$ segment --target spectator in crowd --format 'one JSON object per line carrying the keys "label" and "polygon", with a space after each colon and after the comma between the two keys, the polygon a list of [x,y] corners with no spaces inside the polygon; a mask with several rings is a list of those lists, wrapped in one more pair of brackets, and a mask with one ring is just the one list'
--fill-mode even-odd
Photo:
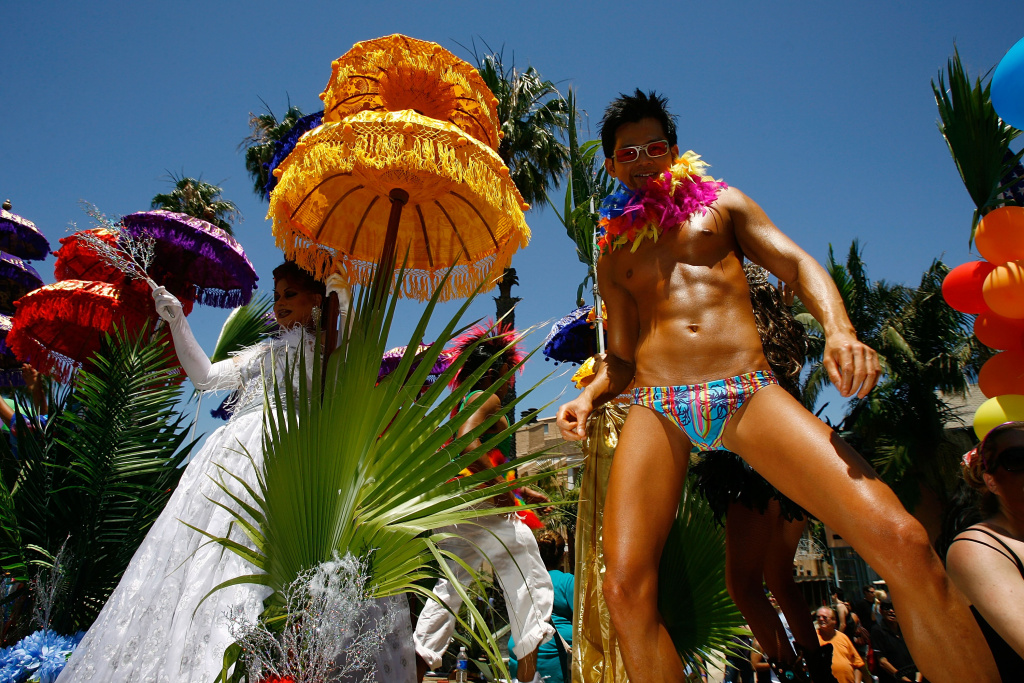
{"label": "spectator in crowd", "polygon": [[751,635],[736,635],[732,640],[733,650],[727,655],[723,683],[754,683],[754,673],[752,664],[750,659],[753,640]]}
{"label": "spectator in crowd", "polygon": [[841,588],[835,587],[832,592],[832,596],[835,607],[837,630],[845,634],[851,641],[862,658],[866,657],[870,641],[868,629],[872,624],[865,625],[854,611],[853,606],[844,600],[844,595]]}
{"label": "spectator in crowd", "polygon": [[872,585],[864,585],[862,591],[862,598],[856,601],[853,605],[853,611],[857,616],[862,626],[870,631],[874,623],[873,611],[875,603],[875,587]]}
{"label": "spectator in crowd", "polygon": [[972,603],[971,609],[992,651],[1003,681],[1024,681],[1024,525],[1024,422],[1011,422],[993,428],[976,449],[966,455],[963,472],[965,481],[980,494],[979,506],[985,521],[971,526],[955,537],[949,548],[946,559],[950,577]]}
{"label": "spectator in crowd", "polygon": [[836,613],[831,608],[823,606],[816,611],[815,615],[818,639],[822,646],[832,644],[832,673],[838,683],[861,683],[864,663],[852,642],[845,634],[837,630]]}
{"label": "spectator in crowd", "polygon": [[[554,599],[550,621],[557,631],[554,637],[541,645],[537,653],[537,671],[546,683],[570,683],[569,658],[572,645],[574,587],[574,575],[561,571],[566,543],[562,535],[550,530],[546,530],[537,535],[537,542],[541,557],[548,572],[554,589]],[[511,636],[508,643],[510,671],[514,677],[517,673],[518,663],[513,648],[514,642]]]}
{"label": "spectator in crowd", "polygon": [[885,620],[881,605],[884,603],[892,603],[886,590],[876,589],[874,593],[875,597],[875,602],[873,608],[873,625],[877,625],[880,626],[885,624]]}
{"label": "spectator in crowd", "polygon": [[[892,603],[886,596],[878,605],[883,619],[883,624],[874,626],[871,631],[871,643],[877,654],[879,683],[920,683],[923,679],[909,652]],[[884,591],[876,591],[876,595],[880,594],[884,595]],[[957,656],[954,652],[950,656]]]}

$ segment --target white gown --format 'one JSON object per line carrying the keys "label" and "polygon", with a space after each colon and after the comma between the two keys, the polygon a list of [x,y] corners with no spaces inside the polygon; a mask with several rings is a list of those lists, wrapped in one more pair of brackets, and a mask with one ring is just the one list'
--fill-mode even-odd
{"label": "white gown", "polygon": [[[312,340],[302,343],[300,331],[294,331],[245,351],[226,363],[230,380],[217,388],[242,388],[232,421],[213,432],[189,463],[178,486],[131,561],[120,582],[59,677],[60,683],[86,682],[211,683],[222,670],[224,649],[233,642],[225,616],[232,607],[241,608],[249,620],[256,620],[271,589],[251,583],[219,590],[202,602],[211,589],[226,580],[255,571],[251,564],[187,527],[181,520],[217,536],[227,536],[233,517],[208,499],[236,507],[214,481],[223,478],[218,464],[255,487],[255,470],[247,452],[257,467],[262,467],[263,376],[284,379],[285,357],[294,364],[300,344],[305,347],[307,372],[312,369]],[[415,666],[410,623],[404,620],[391,634],[377,658],[378,680],[413,681]],[[234,528],[230,538],[253,547],[246,537]],[[223,477],[231,491],[242,494],[241,486],[231,478]]]}

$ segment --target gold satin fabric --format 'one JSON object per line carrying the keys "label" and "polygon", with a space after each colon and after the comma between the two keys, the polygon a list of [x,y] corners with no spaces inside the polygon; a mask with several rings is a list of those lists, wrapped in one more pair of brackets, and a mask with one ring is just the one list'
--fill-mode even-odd
{"label": "gold satin fabric", "polygon": [[603,511],[613,456],[629,406],[609,403],[595,410],[587,423],[587,435],[582,444],[584,463],[577,518],[572,672],[572,683],[627,683],[628,679],[617,644],[617,639],[602,593],[602,583],[605,570],[602,541]]}

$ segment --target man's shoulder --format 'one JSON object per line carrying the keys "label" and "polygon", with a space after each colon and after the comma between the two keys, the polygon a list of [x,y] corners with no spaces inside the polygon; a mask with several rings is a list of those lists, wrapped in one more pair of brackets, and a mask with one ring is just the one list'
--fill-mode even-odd
{"label": "man's shoulder", "polygon": [[852,649],[853,647],[852,641],[850,639],[846,634],[842,632],[837,630],[834,637],[833,641],[838,641],[838,645],[839,644],[848,649]]}

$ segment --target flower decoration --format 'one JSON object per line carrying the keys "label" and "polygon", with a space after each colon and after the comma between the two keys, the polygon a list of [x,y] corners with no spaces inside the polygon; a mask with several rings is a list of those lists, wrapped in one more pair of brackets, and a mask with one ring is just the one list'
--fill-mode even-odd
{"label": "flower decoration", "polygon": [[649,179],[645,187],[635,192],[622,185],[602,202],[598,230],[598,244],[602,254],[630,243],[634,252],[645,237],[656,240],[666,229],[677,228],[698,212],[703,215],[727,184],[704,174],[707,166],[695,152],[687,151],[661,176]]}
{"label": "flower decoration", "polygon": [[63,636],[49,630],[43,629],[30,634],[13,646],[0,651],[0,683],[20,683],[25,680],[34,683],[54,683],[66,664],[69,657],[84,636],[84,631],[72,636]]}

